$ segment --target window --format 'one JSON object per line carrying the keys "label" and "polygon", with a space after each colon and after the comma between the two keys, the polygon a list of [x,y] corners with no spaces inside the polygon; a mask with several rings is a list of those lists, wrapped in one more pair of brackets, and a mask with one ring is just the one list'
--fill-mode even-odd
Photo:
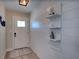
{"label": "window", "polygon": [[17,27],[25,27],[25,21],[17,21]]}

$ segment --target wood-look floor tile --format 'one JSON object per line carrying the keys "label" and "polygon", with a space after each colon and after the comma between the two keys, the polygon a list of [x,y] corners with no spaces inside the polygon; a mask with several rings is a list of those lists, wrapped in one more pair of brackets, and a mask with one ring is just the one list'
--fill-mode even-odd
{"label": "wood-look floor tile", "polygon": [[29,59],[40,59],[33,53],[29,54],[28,55]]}
{"label": "wood-look floor tile", "polygon": [[13,58],[19,56],[19,54],[18,50],[14,50],[8,53],[8,58]]}
{"label": "wood-look floor tile", "polygon": [[21,57],[15,57],[17,58],[12,58],[15,59],[24,59]]}
{"label": "wood-look floor tile", "polygon": [[29,59],[27,55],[25,55],[24,54],[23,59]]}
{"label": "wood-look floor tile", "polygon": [[28,54],[32,52],[29,48],[24,48],[23,50],[24,54]]}
{"label": "wood-look floor tile", "polygon": [[27,48],[22,48],[24,49],[20,49],[14,50],[12,51],[7,53],[7,58],[5,59],[39,59],[32,51],[31,49]]}
{"label": "wood-look floor tile", "polygon": [[19,54],[20,56],[24,55],[23,49],[19,49]]}

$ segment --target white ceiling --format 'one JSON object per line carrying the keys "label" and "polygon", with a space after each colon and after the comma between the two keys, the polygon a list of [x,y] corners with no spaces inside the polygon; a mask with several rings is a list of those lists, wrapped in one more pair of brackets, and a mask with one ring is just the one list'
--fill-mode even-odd
{"label": "white ceiling", "polygon": [[27,13],[28,12],[32,12],[35,8],[39,8],[37,7],[39,6],[41,2],[39,1],[37,1],[33,0],[35,1],[31,0],[30,1],[26,7],[24,6],[20,6],[18,0],[3,0],[3,2],[6,8],[9,9],[22,12]]}
{"label": "white ceiling", "polygon": [[[39,5],[41,5],[42,1],[44,2],[48,1],[52,1],[50,0],[30,0],[30,1],[26,7],[24,6],[20,6],[18,1],[20,0],[1,0],[0,1],[3,1],[4,4],[7,9],[9,9],[22,12],[26,13],[31,12],[37,8],[39,8]],[[55,1],[56,1],[57,0],[55,0]]]}

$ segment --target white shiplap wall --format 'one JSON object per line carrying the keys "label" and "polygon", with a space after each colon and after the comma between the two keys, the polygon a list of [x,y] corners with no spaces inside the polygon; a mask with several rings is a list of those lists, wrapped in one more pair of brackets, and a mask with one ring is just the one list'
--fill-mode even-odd
{"label": "white shiplap wall", "polygon": [[62,59],[79,59],[79,1],[78,0],[76,1],[63,1],[63,8],[62,12],[63,10],[62,14],[63,12],[62,17],[62,45],[64,56],[64,58]]}
{"label": "white shiplap wall", "polygon": [[[35,9],[36,10],[32,13],[31,18],[31,24],[30,22],[31,28],[30,27],[31,33],[30,31],[31,39],[31,47],[34,52],[38,55],[40,59],[62,59],[60,57],[60,53],[58,51],[54,50],[54,49],[53,45],[51,45],[49,44],[50,38],[50,34],[49,33],[50,31],[48,27],[48,20],[50,20],[45,17],[47,17],[46,12],[47,14],[47,9],[50,7],[54,7],[56,12],[58,13],[62,13],[59,11],[61,11],[60,2],[54,1],[44,1],[40,3],[39,8]],[[38,28],[32,28],[32,24],[34,21],[38,22],[40,27]],[[52,48],[51,49],[51,47],[52,47]]]}
{"label": "white shiplap wall", "polygon": [[[47,21],[45,21],[43,16],[46,16],[44,15],[39,18],[39,14],[42,14],[46,9],[44,8],[48,8],[46,6],[50,5],[50,2],[47,2],[47,5],[46,2],[43,3],[41,8],[39,7],[40,8],[34,11],[36,12],[33,12],[31,19],[31,24],[33,20],[34,21],[37,21],[41,23],[41,22],[45,22],[46,23],[41,25],[44,26],[42,29],[42,27],[38,29],[32,29],[31,27],[31,47],[40,58],[41,59],[79,59],[79,1],[78,0],[76,1],[70,1],[66,0],[68,1],[63,1],[62,4],[62,42],[61,43],[62,47],[61,45],[63,54],[61,57],[60,53],[54,50],[52,50],[50,49],[48,44],[49,38],[49,33],[47,28],[43,28],[45,27]],[[52,3],[53,5],[51,6],[56,6],[56,3]],[[60,7],[58,8],[57,6],[58,9],[56,10],[60,9]]]}

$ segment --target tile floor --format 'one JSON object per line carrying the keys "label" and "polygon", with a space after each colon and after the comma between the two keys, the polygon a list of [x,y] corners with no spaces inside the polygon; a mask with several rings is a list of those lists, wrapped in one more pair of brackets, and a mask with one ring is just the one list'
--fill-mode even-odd
{"label": "tile floor", "polygon": [[20,48],[22,49],[18,49],[8,52],[7,53],[6,59],[39,59],[30,48]]}

